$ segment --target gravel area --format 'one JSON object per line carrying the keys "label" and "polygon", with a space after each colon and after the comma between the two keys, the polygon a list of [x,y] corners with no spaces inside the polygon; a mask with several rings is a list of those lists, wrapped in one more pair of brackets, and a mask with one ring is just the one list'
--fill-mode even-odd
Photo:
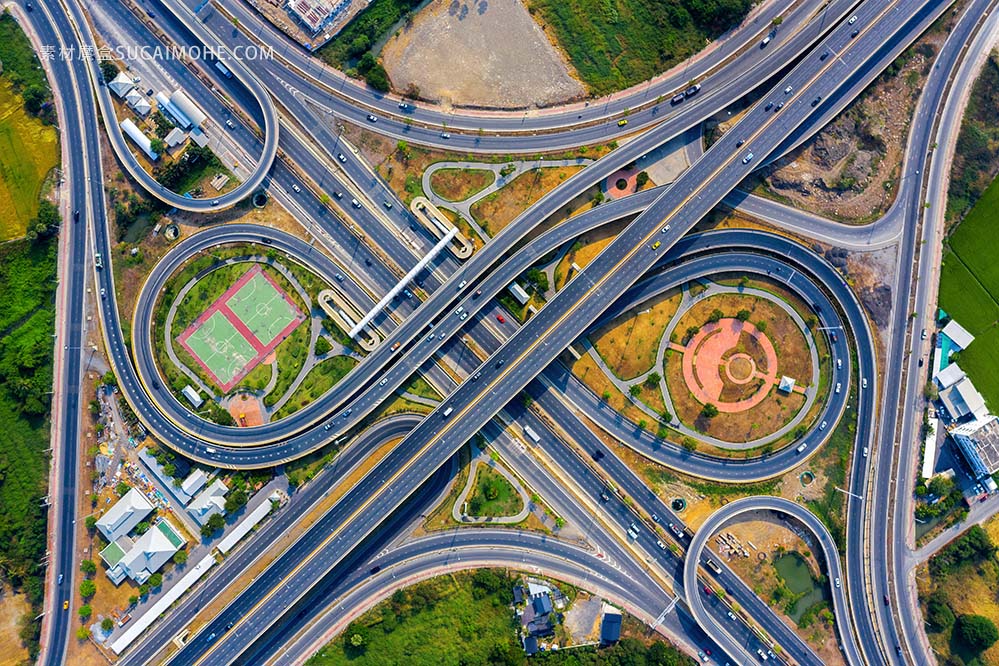
{"label": "gravel area", "polygon": [[403,92],[417,86],[420,98],[456,106],[472,106],[507,109],[544,106],[583,97],[585,90],[581,83],[572,77],[568,66],[519,0],[435,0],[418,13],[410,25],[402,27],[386,44],[382,52],[382,60],[395,89]]}

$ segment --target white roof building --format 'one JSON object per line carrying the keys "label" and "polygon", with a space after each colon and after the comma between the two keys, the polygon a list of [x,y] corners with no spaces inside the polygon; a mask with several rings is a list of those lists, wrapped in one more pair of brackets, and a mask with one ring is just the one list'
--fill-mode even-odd
{"label": "white roof building", "polygon": [[136,540],[114,567],[107,571],[107,576],[118,585],[126,576],[141,584],[147,581],[150,576],[157,571],[184,545],[185,541],[174,527],[167,520],[161,520]]}
{"label": "white roof building", "polygon": [[525,305],[530,301],[530,297],[526,291],[515,281],[508,286],[508,290],[521,305]]}
{"label": "white roof building", "polygon": [[966,377],[966,373],[955,363],[951,363],[943,369],[937,372],[934,377],[941,389],[945,389],[949,388]]}
{"label": "white roof building", "polygon": [[961,326],[953,319],[940,331],[951,340],[958,349],[962,350],[967,348],[975,339],[973,335]]}
{"label": "white roof building", "polygon": [[170,95],[170,101],[174,107],[180,110],[193,126],[200,126],[207,117],[194,102],[181,90],[178,89]]}
{"label": "white roof building", "polygon": [[207,476],[201,469],[196,469],[190,473],[186,479],[181,484],[180,488],[189,498],[194,496],[207,482]]}
{"label": "white roof building", "polygon": [[129,92],[135,87],[135,85],[131,78],[124,72],[119,72],[119,74],[111,81],[107,83],[107,87],[120,98],[124,99]]}
{"label": "white roof building", "polygon": [[150,160],[154,161],[158,159],[159,155],[152,150],[151,141],[134,123],[129,117],[120,122],[121,129],[140,147]]}
{"label": "white roof building", "polygon": [[224,497],[228,490],[227,486],[218,478],[213,483],[193,500],[188,506],[188,511],[199,525],[204,525],[212,515],[217,513],[221,514],[225,513],[225,501]]}
{"label": "white roof building", "polygon": [[151,110],[151,104],[142,93],[134,89],[125,96],[126,103],[138,114],[144,116],[148,114]]}
{"label": "white roof building", "polygon": [[[203,404],[204,400],[195,388],[190,385],[186,385],[182,390],[182,393],[192,405],[196,409],[200,407]],[[178,129],[176,127],[170,134],[171,134]]]}
{"label": "white roof building", "polygon": [[969,378],[965,377],[949,388],[940,392],[940,398],[952,418],[956,420],[971,415],[977,418],[983,418],[989,414],[983,397],[975,388]]}
{"label": "white roof building", "polygon": [[989,476],[999,470],[999,418],[990,415],[961,425],[951,430],[951,434],[977,477]]}
{"label": "white roof building", "polygon": [[137,525],[153,511],[153,507],[143,494],[133,487],[103,515],[97,521],[96,526],[109,542],[114,542],[120,537],[128,534]]}

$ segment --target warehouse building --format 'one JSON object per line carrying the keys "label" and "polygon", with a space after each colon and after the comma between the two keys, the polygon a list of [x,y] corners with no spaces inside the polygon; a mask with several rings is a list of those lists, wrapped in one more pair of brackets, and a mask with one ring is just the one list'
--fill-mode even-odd
{"label": "warehouse building", "polygon": [[980,479],[991,475],[999,471],[999,418],[990,415],[961,425],[951,430],[951,434],[972,470],[976,478]]}
{"label": "warehouse building", "polygon": [[152,150],[151,141],[135,124],[129,117],[120,122],[120,126],[124,133],[132,139],[142,150],[151,161],[156,161],[160,155]]}

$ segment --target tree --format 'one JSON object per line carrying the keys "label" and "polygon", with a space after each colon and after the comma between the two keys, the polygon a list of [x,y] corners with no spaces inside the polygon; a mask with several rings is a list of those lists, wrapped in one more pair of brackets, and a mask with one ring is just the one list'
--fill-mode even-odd
{"label": "tree", "polygon": [[957,640],[975,653],[983,652],[994,644],[999,638],[999,630],[989,618],[978,615],[964,614],[957,619],[954,630]]}
{"label": "tree", "polygon": [[636,398],[640,396],[642,389],[639,384],[634,384],[629,387],[629,393],[631,396]]}
{"label": "tree", "polygon": [[661,374],[656,371],[652,371],[646,378],[644,384],[650,388],[654,388],[658,386],[662,378]]}
{"label": "tree", "polygon": [[153,589],[157,589],[161,587],[163,579],[162,574],[158,572],[151,574],[148,580],[149,585]]}
{"label": "tree", "polygon": [[766,321],[762,321],[762,320],[755,323],[756,328],[762,333],[766,332],[767,326]]}
{"label": "tree", "polygon": [[219,514],[215,513],[208,520],[201,528],[201,533],[203,537],[208,538],[224,527],[225,523],[223,517]]}
{"label": "tree", "polygon": [[47,101],[47,93],[41,86],[35,85],[30,85],[23,89],[22,94],[25,109],[31,114],[36,115],[41,111],[42,107]]}
{"label": "tree", "polygon": [[227,513],[232,513],[243,507],[246,503],[248,498],[245,490],[238,488],[230,492],[225,501],[225,509]]}
{"label": "tree", "polygon": [[79,589],[81,596],[85,599],[92,597],[96,592],[96,586],[93,580],[88,579],[84,579],[79,585]]}
{"label": "tree", "polygon": [[80,568],[83,573],[89,576],[91,576],[95,574],[97,570],[96,565],[92,560],[88,559],[81,560]]}
{"label": "tree", "polygon": [[390,81],[386,71],[381,63],[376,63],[365,73],[365,79],[369,86],[380,92],[388,92],[391,87]]}
{"label": "tree", "polygon": [[150,585],[147,583],[142,583],[139,587],[139,593],[142,598],[148,595],[150,590]]}
{"label": "tree", "polygon": [[718,408],[712,403],[707,403],[702,407],[701,415],[708,419],[713,418],[718,415]]}
{"label": "tree", "polygon": [[111,60],[102,60],[100,63],[100,71],[105,82],[113,80],[119,72],[118,68]]}
{"label": "tree", "polygon": [[92,607],[88,604],[83,604],[78,610],[78,615],[82,621],[87,621],[92,615]]}
{"label": "tree", "polygon": [[609,401],[612,395],[610,391],[608,390],[604,390],[601,395],[601,399],[605,402]]}
{"label": "tree", "polygon": [[717,323],[724,315],[721,310],[716,308],[711,313],[708,318],[709,323]]}
{"label": "tree", "polygon": [[938,475],[931,479],[928,486],[928,491],[932,494],[938,497],[945,497],[953,491],[955,484],[953,480],[943,475]]}
{"label": "tree", "polygon": [[412,152],[408,142],[403,140],[399,140],[396,146],[396,150],[399,155],[404,161],[408,161],[412,157]]}
{"label": "tree", "polygon": [[663,423],[671,423],[673,419],[673,416],[668,410],[664,409],[661,414],[660,418]]}
{"label": "tree", "polygon": [[101,627],[103,631],[108,632],[112,631],[114,627],[114,621],[109,617],[104,617],[101,622]]}
{"label": "tree", "polygon": [[737,313],[736,317],[739,321],[746,322],[750,317],[751,313],[746,309],[742,309]]}
{"label": "tree", "polygon": [[84,626],[79,626],[76,631],[76,636],[78,640],[82,641],[86,640],[90,637],[91,633],[88,627]]}
{"label": "tree", "polygon": [[96,524],[97,520],[95,516],[90,515],[85,518],[85,526],[87,530],[92,532],[96,528]]}
{"label": "tree", "polygon": [[175,564],[180,566],[185,565],[188,559],[188,555],[186,550],[179,550],[174,554],[173,559]]}
{"label": "tree", "polygon": [[693,337],[699,332],[700,328],[699,326],[691,326],[686,329],[685,335],[686,333],[685,338],[688,340]]}
{"label": "tree", "polygon": [[783,17],[779,16],[776,17],[775,17],[771,20],[771,24],[773,27],[777,27],[781,25],[783,22]]}
{"label": "tree", "polygon": [[110,386],[118,386],[117,379],[113,372],[109,370],[102,377],[102,381],[105,385]]}
{"label": "tree", "polygon": [[150,527],[149,523],[145,521],[141,521],[143,522],[138,523],[135,529],[136,533],[141,535],[148,531]]}
{"label": "tree", "polygon": [[120,497],[124,496],[130,489],[130,487],[127,483],[123,482],[119,482],[116,486],[116,494]]}
{"label": "tree", "polygon": [[133,595],[129,597],[129,603],[132,607],[133,606],[137,605],[139,601],[139,596],[135,595]]}
{"label": "tree", "polygon": [[166,144],[162,139],[158,138],[154,138],[150,140],[150,148],[154,153],[161,154],[165,152],[167,148]]}
{"label": "tree", "polygon": [[690,437],[684,437],[681,443],[682,447],[686,450],[690,452],[696,451],[697,447],[696,441]]}
{"label": "tree", "polygon": [[646,171],[641,171],[636,177],[636,185],[639,190],[649,182],[650,178]]}
{"label": "tree", "polygon": [[927,620],[931,627],[934,631],[941,632],[946,630],[953,626],[956,618],[945,597],[939,593],[935,593],[928,598],[927,607]]}

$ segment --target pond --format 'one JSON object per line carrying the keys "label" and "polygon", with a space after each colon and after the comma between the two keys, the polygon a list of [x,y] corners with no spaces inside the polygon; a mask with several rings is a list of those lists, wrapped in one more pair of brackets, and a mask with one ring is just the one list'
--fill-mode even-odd
{"label": "pond", "polygon": [[827,588],[812,577],[812,573],[803,556],[795,552],[788,552],[774,559],[774,566],[790,591],[796,596],[801,595],[792,612],[788,613],[789,617],[797,623],[809,608],[826,600]]}

